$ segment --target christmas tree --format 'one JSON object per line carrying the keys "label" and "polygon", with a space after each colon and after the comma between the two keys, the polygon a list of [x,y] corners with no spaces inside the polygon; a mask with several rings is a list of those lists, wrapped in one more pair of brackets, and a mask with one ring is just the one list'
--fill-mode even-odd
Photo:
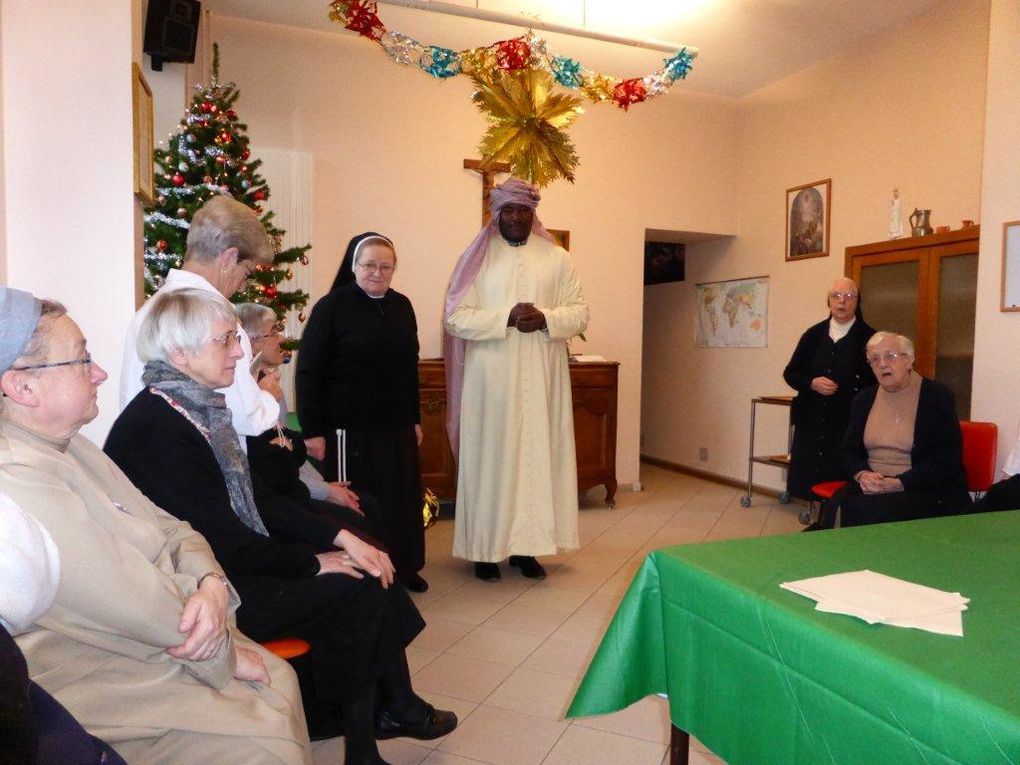
{"label": "christmas tree", "polygon": [[247,125],[240,123],[233,107],[240,95],[234,83],[220,83],[218,47],[214,46],[213,70],[208,86],[196,85],[197,91],[175,134],[170,137],[167,149],[154,151],[157,192],[156,204],[145,211],[145,292],[148,297],[157,291],[171,268],[181,268],[185,254],[187,232],[194,213],[209,199],[218,194],[228,194],[255,210],[270,236],[276,253],[272,264],[259,267],[231,300],[236,303],[257,302],[271,307],[282,320],[289,310],[302,310],[310,297],[303,290],[285,290],[281,284],[293,278],[294,263],[308,264],[307,252],[311,245],[282,249],[283,231],[273,225],[273,212],[263,210],[270,194],[268,186],[258,172],[262,160],[252,158],[246,133]]}

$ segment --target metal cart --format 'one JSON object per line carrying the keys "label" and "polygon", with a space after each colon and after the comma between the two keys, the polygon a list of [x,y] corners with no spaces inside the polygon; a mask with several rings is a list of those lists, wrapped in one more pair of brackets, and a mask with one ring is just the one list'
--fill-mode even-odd
{"label": "metal cart", "polygon": [[[755,433],[756,409],[759,404],[783,406],[788,408],[792,406],[793,395],[776,395],[774,396],[763,396],[752,399],[751,410],[747,493],[741,498],[740,503],[743,507],[750,507],[753,482],[753,472],[755,463],[773,466],[788,470],[790,462],[790,445],[792,444],[793,430],[792,424],[788,425],[787,453],[778,455],[755,455]],[[784,491],[778,497],[780,504],[788,504],[790,500],[789,492]]]}

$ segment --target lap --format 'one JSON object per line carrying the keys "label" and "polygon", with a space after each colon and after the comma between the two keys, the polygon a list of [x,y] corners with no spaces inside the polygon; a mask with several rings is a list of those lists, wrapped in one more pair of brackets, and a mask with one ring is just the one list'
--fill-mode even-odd
{"label": "lap", "polygon": [[119,754],[132,765],[205,765],[212,763],[219,765],[310,765],[308,749],[298,743],[272,739],[260,739],[256,737],[223,736],[190,731],[171,730],[156,738],[131,740],[117,743],[116,748]]}

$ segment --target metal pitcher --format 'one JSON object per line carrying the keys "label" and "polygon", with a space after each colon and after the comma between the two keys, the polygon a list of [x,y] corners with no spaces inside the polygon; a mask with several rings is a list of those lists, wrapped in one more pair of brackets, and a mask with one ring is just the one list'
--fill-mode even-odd
{"label": "metal pitcher", "polygon": [[930,224],[930,220],[931,209],[915,209],[909,218],[912,229],[912,236],[922,236],[932,234],[933,230]]}

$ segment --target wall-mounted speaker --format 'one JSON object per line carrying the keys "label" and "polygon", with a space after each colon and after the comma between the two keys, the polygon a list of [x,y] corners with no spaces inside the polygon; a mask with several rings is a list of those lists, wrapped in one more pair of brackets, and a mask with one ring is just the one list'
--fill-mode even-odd
{"label": "wall-mounted speaker", "polygon": [[164,62],[183,62],[190,63],[194,62],[201,7],[200,0],[149,0],[144,35],[143,51],[151,55],[151,66],[154,71],[160,71]]}

